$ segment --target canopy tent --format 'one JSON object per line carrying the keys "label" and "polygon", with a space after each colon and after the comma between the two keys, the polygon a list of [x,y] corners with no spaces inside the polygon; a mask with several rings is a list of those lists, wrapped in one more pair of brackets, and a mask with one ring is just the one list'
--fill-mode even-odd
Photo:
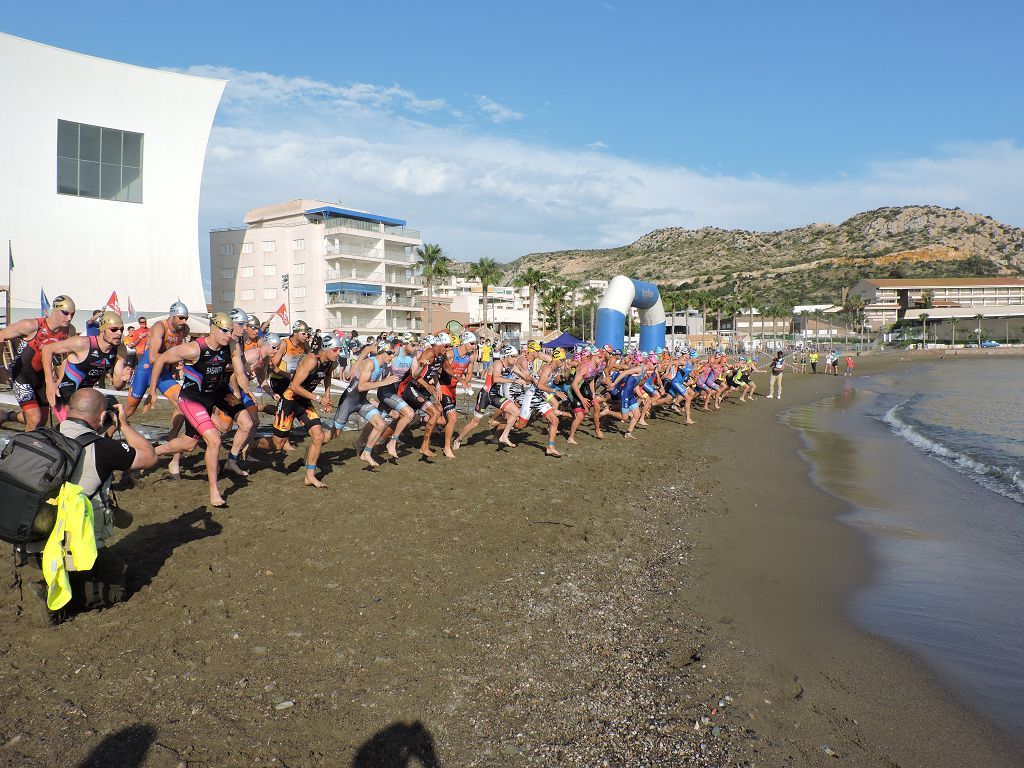
{"label": "canopy tent", "polygon": [[559,348],[570,348],[586,346],[587,342],[576,338],[566,331],[557,337],[547,342],[543,343],[542,347],[548,349]]}

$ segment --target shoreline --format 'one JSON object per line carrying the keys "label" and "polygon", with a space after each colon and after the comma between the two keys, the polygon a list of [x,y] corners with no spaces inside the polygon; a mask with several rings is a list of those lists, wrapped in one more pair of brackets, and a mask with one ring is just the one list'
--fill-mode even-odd
{"label": "shoreline", "polygon": [[[843,522],[849,505],[813,483],[810,465],[798,454],[806,448],[798,431],[781,422],[781,414],[790,407],[831,397],[836,389],[820,376],[787,375],[784,407],[762,413],[740,427],[749,439],[731,439],[732,452],[718,464],[745,480],[724,479],[720,484],[723,511],[717,519],[703,521],[699,538],[706,547],[700,560],[705,566],[698,580],[699,611],[727,625],[741,651],[727,645],[730,666],[745,689],[742,697],[752,720],[773,735],[774,760],[794,758],[800,765],[828,764],[830,751],[859,765],[1012,766],[1024,761],[1024,746],[963,702],[915,654],[859,627],[849,616],[849,601],[855,590],[871,582],[875,567],[867,533]],[[938,358],[931,353],[859,358],[858,377]]]}
{"label": "shoreline", "polygon": [[[435,755],[440,765],[660,765],[727,766],[833,765],[837,755],[858,766],[1011,766],[1021,755],[990,724],[960,705],[912,657],[857,629],[842,613],[847,591],[871,576],[861,532],[841,523],[841,504],[812,485],[797,433],[778,421],[783,409],[833,394],[835,380],[788,374],[784,400],[727,406],[689,431],[674,414],[655,419],[637,441],[586,436],[560,460],[544,458],[541,432],[520,432],[520,448],[500,452],[476,435],[453,462],[419,463],[411,453],[375,472],[356,470],[349,434],[325,448],[325,492],[302,487],[299,454],[261,463],[252,478],[229,480],[227,510],[208,510],[201,455],[184,461],[185,481],[175,482],[159,469],[119,496],[137,522],[112,545],[129,564],[131,598],[115,609],[84,614],[55,629],[38,627],[14,589],[3,592],[0,642],[23,650],[0,663],[0,763],[41,767],[97,755],[116,765],[126,734],[157,738],[140,766],[262,765],[370,766],[396,749]],[[899,361],[862,356],[858,375]],[[117,649],[82,658],[72,647]],[[80,737],[69,755],[67,733]]]}

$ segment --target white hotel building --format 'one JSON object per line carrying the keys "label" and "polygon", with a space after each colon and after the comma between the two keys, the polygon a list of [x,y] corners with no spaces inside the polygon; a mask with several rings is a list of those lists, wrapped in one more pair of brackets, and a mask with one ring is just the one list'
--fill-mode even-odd
{"label": "white hotel building", "polygon": [[[213,230],[210,235],[212,301],[216,310],[238,306],[262,320],[272,318],[271,329],[279,333],[285,329],[280,318],[271,316],[284,304],[292,321],[303,320],[312,328],[375,333],[385,330],[419,332],[423,331],[422,310],[416,298],[422,279],[414,275],[414,249],[422,244],[419,230],[409,229],[402,220],[312,199],[300,199],[253,209],[246,214],[244,227]],[[287,292],[282,285],[286,275],[289,283]]]}

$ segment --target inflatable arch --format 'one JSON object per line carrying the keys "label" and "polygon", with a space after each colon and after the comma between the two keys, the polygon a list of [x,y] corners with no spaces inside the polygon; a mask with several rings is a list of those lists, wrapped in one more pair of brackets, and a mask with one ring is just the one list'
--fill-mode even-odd
{"label": "inflatable arch", "polygon": [[640,321],[639,350],[650,351],[665,346],[666,318],[659,291],[656,285],[619,275],[612,279],[598,306],[596,329],[596,344],[600,346],[609,345],[617,349],[622,349],[625,335],[626,314],[631,307],[637,307]]}

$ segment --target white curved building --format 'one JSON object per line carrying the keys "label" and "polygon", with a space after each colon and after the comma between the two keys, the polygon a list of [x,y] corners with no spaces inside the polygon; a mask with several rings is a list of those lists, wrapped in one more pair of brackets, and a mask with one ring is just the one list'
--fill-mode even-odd
{"label": "white curved building", "polygon": [[[41,289],[50,298],[63,293],[73,297],[80,311],[75,325],[81,330],[89,311],[103,306],[114,290],[125,314],[129,298],[137,313],[165,313],[172,302],[179,298],[195,311],[206,311],[198,249],[198,214],[201,180],[208,139],[225,82],[104,60],[0,34],[0,99],[5,117],[0,122],[0,246],[4,257],[11,241],[14,265],[11,282],[13,320],[39,313]],[[7,283],[0,260],[0,284]]]}

